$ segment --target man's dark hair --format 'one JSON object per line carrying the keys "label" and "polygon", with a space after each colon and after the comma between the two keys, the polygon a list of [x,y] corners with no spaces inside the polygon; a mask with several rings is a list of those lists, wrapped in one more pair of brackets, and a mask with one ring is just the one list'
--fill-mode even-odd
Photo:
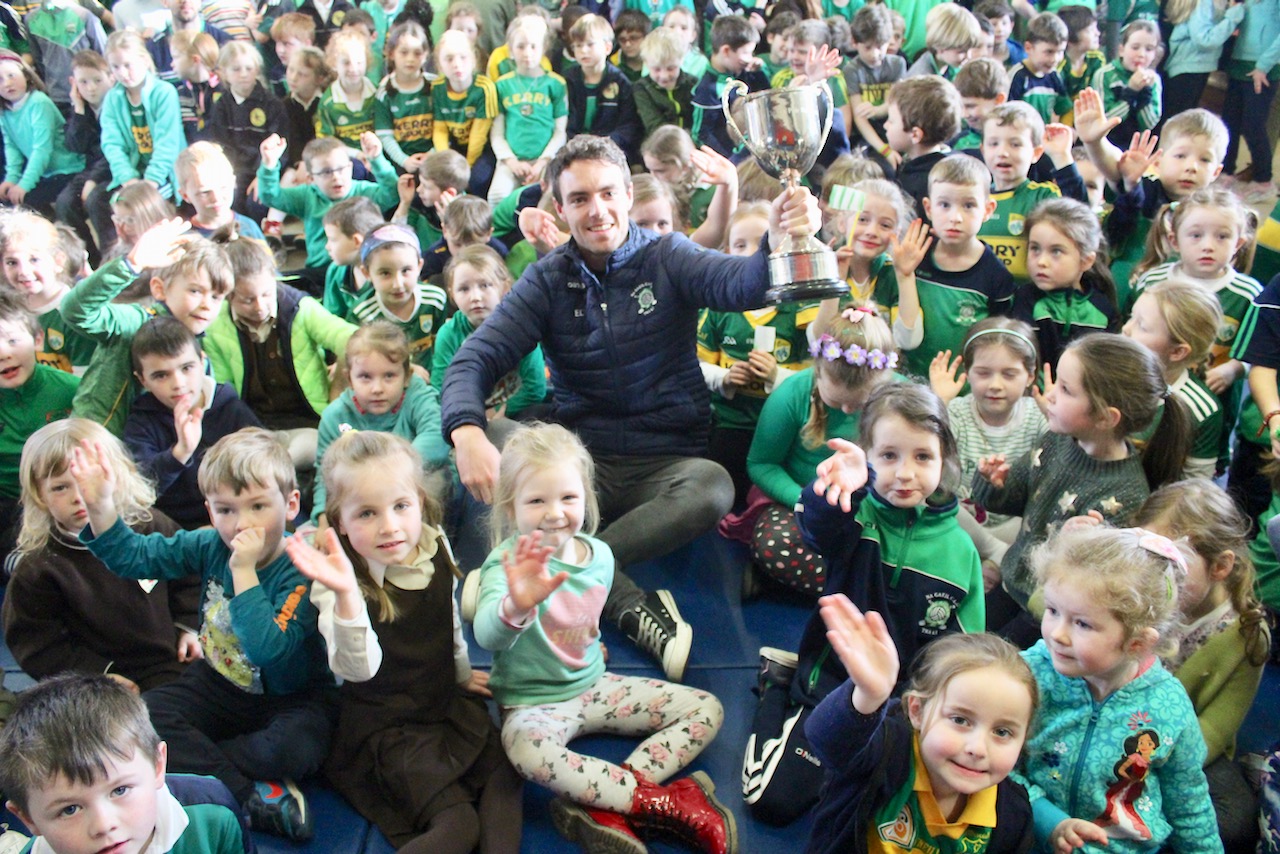
{"label": "man's dark hair", "polygon": [[625,186],[631,186],[631,176],[626,157],[618,145],[608,138],[585,134],[581,134],[568,141],[553,158],[547,167],[546,176],[557,203],[563,203],[558,182],[561,173],[575,162],[589,160],[601,161],[618,166],[624,177]]}

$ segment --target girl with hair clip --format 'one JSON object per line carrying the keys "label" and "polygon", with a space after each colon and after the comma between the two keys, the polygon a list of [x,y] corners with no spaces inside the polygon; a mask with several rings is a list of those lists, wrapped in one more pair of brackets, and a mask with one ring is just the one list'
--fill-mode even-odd
{"label": "girl with hair clip", "polygon": [[1044,611],[1040,626],[1042,639],[1024,654],[1040,688],[1040,703],[1015,778],[1027,788],[1035,818],[1037,842],[1042,849],[1063,852],[1076,848],[1131,854],[1160,850],[1191,854],[1221,854],[1222,850],[1203,770],[1206,749],[1191,701],[1181,683],[1163,666],[1156,653],[1175,650],[1180,591],[1188,584],[1188,555],[1165,536],[1140,528],[1117,529],[1069,526],[1031,551],[1030,559]]}
{"label": "girl with hair clip", "polygon": [[1037,205],[1026,221],[1027,243],[1027,268],[1031,281],[1017,286],[1009,315],[1030,325],[1035,332],[1041,360],[1051,370],[1057,365],[1064,348],[1072,341],[1091,332],[1118,332],[1120,325],[1115,284],[1108,269],[1101,225],[1096,215],[1083,203],[1070,199],[1050,199]]}
{"label": "girl with hair clip", "polygon": [[909,227],[915,217],[913,204],[897,185],[881,178],[859,180],[852,188],[863,196],[862,208],[853,214],[827,209],[831,217],[823,233],[831,241],[840,241],[835,255],[843,277],[850,288],[850,296],[841,300],[823,300],[813,330],[821,334],[839,310],[848,306],[875,306],[892,327],[897,315],[898,292],[892,257],[895,244],[905,238]]}
{"label": "girl with hair clip", "polygon": [[441,524],[441,510],[424,485],[422,459],[404,438],[383,432],[354,429],[342,435],[327,451],[322,474],[328,486],[324,513],[333,524],[317,537],[319,551],[298,534],[287,540],[286,551],[299,570],[313,581],[311,593],[332,671],[342,678],[340,715],[325,773],[336,789],[405,854],[496,853],[518,851],[521,837],[521,782],[506,759],[482,697],[489,697],[488,674],[472,670],[454,597],[457,569]]}
{"label": "girl with hair clip", "polygon": [[95,443],[108,458],[119,481],[116,494],[121,517],[135,532],[173,535],[179,527],[153,507],[156,490],[138,471],[124,445],[100,425],[87,419],[71,418],[48,424],[30,436],[23,449],[18,475],[22,493],[22,521],[16,553],[18,559],[3,602],[4,637],[21,668],[37,680],[68,670],[84,673],[105,673],[137,693],[176,679],[184,663],[203,657],[194,630],[199,624],[200,585],[198,579],[140,582],[116,577],[77,538],[87,523],[87,511],[67,464],[72,452],[83,441]]}
{"label": "girl with hair clip", "polygon": [[1188,543],[1191,553],[1187,556],[1188,574],[1179,599],[1181,624],[1175,632],[1180,644],[1177,652],[1163,655],[1163,662],[1183,684],[1195,709],[1207,750],[1204,767],[1225,850],[1250,851],[1258,838],[1257,796],[1247,781],[1243,766],[1234,760],[1236,735],[1255,697],[1271,642],[1264,609],[1254,596],[1254,569],[1249,553],[1247,521],[1222,489],[1207,479],[1195,478],[1168,485],[1151,494],[1133,521],[1147,530]]}
{"label": "girl with hair clip", "polygon": [[[861,611],[841,593],[820,599],[820,610],[832,648],[850,677],[818,704],[804,731],[830,777],[816,810],[807,850],[811,854],[840,854],[868,850],[868,828],[912,828],[920,850],[949,850],[952,838],[955,850],[1019,854],[1032,844],[1032,814],[1024,789],[1006,776],[1015,766],[1037,707],[1039,694],[1035,679],[1013,645],[991,634],[952,634],[930,643],[913,662],[910,680],[901,700],[890,699],[899,679],[900,657],[881,614]],[[933,829],[935,813],[949,824],[942,834]],[[973,814],[980,805],[991,811],[982,820]],[[915,762],[901,761],[914,752]]]}
{"label": "girl with hair clip", "polygon": [[[552,819],[560,833],[588,850],[642,854],[647,850],[641,838],[670,837],[706,854],[733,854],[738,850],[734,815],[714,798],[714,784],[701,772],[667,783],[714,739],[724,718],[720,701],[704,691],[654,679],[607,673],[599,631],[600,612],[614,577],[615,561],[608,544],[590,535],[599,520],[591,456],[579,440],[562,426],[545,424],[518,429],[504,446],[491,517],[495,547],[482,566],[474,614],[476,641],[494,652],[490,687],[502,713],[502,744],[518,773],[553,790]],[[567,748],[573,738],[600,732],[644,738],[620,766]]]}
{"label": "girl with hair clip", "polygon": [[[837,438],[825,443],[834,453],[817,466],[815,480],[803,490],[797,522],[805,544],[826,561],[825,594],[842,594],[864,611],[876,611],[883,619],[886,633],[903,660],[914,660],[920,650],[944,635],[982,631],[985,624],[982,575],[978,553],[956,520],[958,503],[949,491],[959,470],[955,443],[942,401],[925,387],[909,383],[882,384],[867,400],[860,424],[860,444]],[[816,802],[825,770],[808,762],[803,723],[817,705],[848,678],[819,611],[808,619],[795,656],[762,649],[760,699],[743,766],[744,795],[755,816],[774,823],[790,822]],[[776,768],[768,759],[770,739],[784,741]],[[896,694],[905,688],[905,674],[896,674],[898,681],[887,689]]]}
{"label": "girl with hair clip", "polygon": [[[1158,360],[1148,348],[1119,334],[1092,334],[1072,342],[1063,353],[1053,382],[1043,396],[1048,429],[1039,447],[1013,461],[1000,453],[980,458],[971,495],[976,505],[991,511],[1023,517],[1023,525],[1000,565],[1002,590],[992,590],[988,602],[988,627],[1025,646],[1034,642],[1034,621],[1026,611],[1033,587],[1029,554],[1061,521],[1096,510],[1105,520],[1127,519],[1154,488],[1179,479],[1190,444],[1190,425],[1184,405],[1169,390]],[[1127,438],[1148,428],[1160,417],[1154,433],[1140,452]]]}
{"label": "girl with hair clip", "polygon": [[47,215],[53,215],[55,204],[62,190],[85,166],[85,156],[67,150],[64,140],[65,119],[47,92],[46,86],[34,69],[15,52],[0,49],[0,127],[4,140],[5,179],[0,184],[0,199],[13,206],[24,205]]}
{"label": "girl with hair clip", "polygon": [[424,156],[433,149],[432,108],[432,92],[425,75],[425,68],[429,55],[429,35],[416,21],[408,20],[393,25],[385,39],[386,75],[378,89],[373,114],[373,129],[383,143],[385,155],[402,171],[416,173]]}
{"label": "girl with hair clip", "polygon": [[[701,245],[716,249],[722,240],[727,221],[738,201],[738,174],[735,166],[709,146],[695,147],[688,131],[674,125],[667,125],[660,128],[643,141],[641,152],[646,171],[670,189],[675,201],[673,210],[685,227],[693,229],[692,238]],[[701,227],[708,222],[714,223],[706,233]],[[638,220],[633,208],[632,218]]]}
{"label": "girl with hair clip", "polygon": [[[320,419],[315,460],[322,467],[327,448],[344,433],[353,430],[372,430],[392,433],[409,441],[429,471],[439,469],[449,464],[450,448],[442,436],[439,393],[412,368],[410,347],[402,331],[386,321],[376,320],[357,329],[347,341],[342,363],[349,385],[323,412]],[[322,525],[326,522],[326,480],[318,477],[315,484],[312,518]],[[432,483],[432,489],[437,496],[444,493],[444,485]]]}
{"label": "girl with hair clip", "polygon": [[870,395],[883,384],[902,380],[895,372],[898,360],[889,328],[881,318],[865,309],[849,308],[829,323],[828,329],[807,347],[814,364],[780,381],[764,401],[746,459],[746,467],[754,488],[748,496],[748,509],[734,526],[752,545],[751,577],[743,580],[747,591],[753,591],[756,571],[790,588],[814,597],[824,589],[828,565],[803,542],[796,508],[806,485],[811,482],[820,463],[827,458],[828,442],[834,439],[851,440],[857,435],[862,411]]}
{"label": "girl with hair clip", "polygon": [[[747,456],[763,406],[769,395],[787,378],[810,363],[806,331],[818,308],[813,302],[790,302],[743,312],[704,310],[699,317],[697,347],[703,377],[712,395],[712,433],[709,443],[709,458],[723,465],[735,482],[735,509],[744,508],[751,485],[747,472]],[[741,204],[731,217],[727,238],[721,250],[733,256],[754,256],[768,227],[769,206],[762,203]],[[722,524],[721,530],[725,535],[750,539],[750,525],[732,516]]]}
{"label": "girl with hair clip", "polygon": [[[1198,285],[1179,279],[1167,279],[1143,290],[1134,305],[1132,314],[1122,333],[1144,345],[1158,357],[1170,391],[1182,401],[1191,420],[1192,435],[1191,446],[1182,474],[1186,477],[1213,477],[1218,466],[1220,443],[1223,436],[1223,413],[1217,398],[1204,383],[1200,376],[1216,334],[1222,325],[1222,313],[1216,298]],[[1153,426],[1132,438],[1141,442],[1154,430]]]}

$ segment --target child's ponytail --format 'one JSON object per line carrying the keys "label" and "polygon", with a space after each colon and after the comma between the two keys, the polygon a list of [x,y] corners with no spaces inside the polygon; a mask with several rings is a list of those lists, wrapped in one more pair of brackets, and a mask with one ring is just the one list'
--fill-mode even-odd
{"label": "child's ponytail", "polygon": [[1132,277],[1135,281],[1152,269],[1174,257],[1177,253],[1170,238],[1174,234],[1173,215],[1177,203],[1169,203],[1160,208],[1151,224],[1147,237],[1144,254],[1133,270]]}
{"label": "child's ponytail", "polygon": [[1115,432],[1122,437],[1145,431],[1159,416],[1160,420],[1154,433],[1141,452],[1142,463],[1150,490],[1179,479],[1192,442],[1192,423],[1185,407],[1169,390],[1157,357],[1146,347],[1122,335],[1107,333],[1092,333],[1068,344],[1067,350],[1074,353],[1081,368],[1081,384],[1095,415],[1114,407],[1121,415]]}

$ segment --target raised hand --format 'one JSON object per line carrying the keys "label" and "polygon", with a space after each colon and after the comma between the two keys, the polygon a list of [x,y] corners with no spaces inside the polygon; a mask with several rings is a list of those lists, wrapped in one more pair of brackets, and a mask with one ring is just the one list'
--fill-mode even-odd
{"label": "raised hand", "polygon": [[980,459],[978,463],[978,473],[993,486],[997,488],[1004,488],[1011,467],[1003,454],[995,454]]}
{"label": "raised hand", "polygon": [[839,50],[824,45],[820,48],[810,44],[805,62],[803,73],[809,83],[817,84],[840,73],[840,67],[843,59]]}
{"label": "raised hand", "polygon": [[932,390],[944,403],[948,403],[960,394],[967,380],[967,373],[963,372],[963,358],[957,355],[953,360],[950,349],[937,354],[931,362],[929,369],[929,383]]}
{"label": "raised hand", "polygon": [[1044,139],[1044,150],[1056,167],[1059,162],[1064,166],[1070,163],[1072,159],[1071,151],[1074,140],[1074,133],[1071,128],[1064,124],[1057,123],[1046,124]]}
{"label": "raised hand", "polygon": [[843,439],[830,439],[826,446],[836,452],[816,467],[816,477],[813,487],[817,494],[825,497],[831,506],[838,504],[844,512],[851,512],[851,496],[866,485],[868,475],[866,455],[858,445]]}
{"label": "raised hand", "polygon": [[1126,189],[1133,189],[1147,171],[1158,163],[1161,153],[1157,150],[1158,138],[1148,130],[1134,135],[1129,148],[1121,156],[1117,162],[1117,168],[1124,182]]}
{"label": "raised hand", "polygon": [[569,236],[560,231],[553,214],[535,207],[526,207],[518,213],[518,224],[521,232],[539,254],[546,254],[569,240]]}
{"label": "raised hand", "polygon": [[128,256],[128,260],[134,269],[161,268],[172,266],[182,256],[188,233],[191,227],[189,222],[177,217],[173,217],[156,223],[142,234]]}
{"label": "raised hand", "polygon": [[502,564],[508,580],[508,592],[513,608],[520,614],[528,613],[544,601],[569,578],[567,571],[552,575],[549,569],[549,558],[555,549],[542,545],[542,536],[540,530],[532,533],[518,537],[514,553],[504,552],[502,556]]}
{"label": "raised hand", "polygon": [[335,528],[329,527],[315,536],[320,549],[309,544],[302,535],[296,533],[285,540],[285,550],[294,566],[307,578],[322,584],[339,596],[358,591],[358,582],[352,565],[341,546]]}
{"label": "raised hand", "polygon": [[736,186],[738,177],[735,165],[709,146],[704,145],[700,148],[691,152],[691,164],[702,173],[709,185],[731,185]]}
{"label": "raised hand", "polygon": [[407,172],[397,178],[397,191],[399,202],[399,207],[407,210],[411,206],[416,194],[416,176],[412,173]]}
{"label": "raised hand", "polygon": [[288,143],[279,134],[272,134],[260,143],[259,149],[263,165],[270,169],[277,167]]}
{"label": "raised hand", "polygon": [[111,505],[117,480],[104,448],[99,442],[91,442],[86,439],[81,441],[80,445],[72,449],[68,469],[76,484],[86,508],[90,510]]}
{"label": "raised hand", "polygon": [[1117,117],[1107,118],[1101,95],[1093,88],[1087,88],[1078,94],[1073,104],[1073,111],[1075,130],[1082,142],[1089,144],[1101,141],[1115,127],[1123,120]]}
{"label": "raised hand", "polygon": [[826,637],[837,654],[854,684],[853,705],[861,714],[868,715],[878,710],[889,698],[896,683],[900,667],[898,653],[883,618],[876,612],[863,613],[843,594],[823,596],[819,601],[819,611],[827,628]]}
{"label": "raised hand", "polygon": [[193,400],[180,400],[175,406],[173,412],[177,441],[173,450],[174,458],[184,464],[195,454],[202,437],[202,423],[204,410]]}
{"label": "raised hand", "polygon": [[1084,847],[1086,843],[1094,843],[1104,846],[1108,846],[1108,838],[1104,829],[1086,820],[1074,818],[1067,818],[1059,823],[1051,833],[1048,841],[1051,849],[1058,854],[1067,854],[1076,849]]}
{"label": "raised hand", "polygon": [[361,149],[364,156],[371,163],[383,154],[383,147],[382,142],[376,134],[370,131],[365,131],[360,138]]}
{"label": "raised hand", "polygon": [[913,275],[926,256],[933,240],[929,233],[929,227],[920,219],[916,219],[909,227],[905,236],[900,242],[896,235],[891,235],[891,251],[895,272],[900,275]]}
{"label": "raised hand", "polygon": [[1048,397],[1054,389],[1054,382],[1051,363],[1046,362],[1043,366],[1043,391],[1033,383],[1031,388],[1033,399],[1043,415],[1048,416]]}

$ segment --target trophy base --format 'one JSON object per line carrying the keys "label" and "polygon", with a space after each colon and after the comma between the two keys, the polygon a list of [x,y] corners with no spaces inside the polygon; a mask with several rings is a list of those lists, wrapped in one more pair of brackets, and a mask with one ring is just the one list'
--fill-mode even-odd
{"label": "trophy base", "polygon": [[836,280],[821,280],[774,285],[765,292],[765,303],[772,305],[790,302],[813,301],[847,296],[851,291],[846,281]]}

